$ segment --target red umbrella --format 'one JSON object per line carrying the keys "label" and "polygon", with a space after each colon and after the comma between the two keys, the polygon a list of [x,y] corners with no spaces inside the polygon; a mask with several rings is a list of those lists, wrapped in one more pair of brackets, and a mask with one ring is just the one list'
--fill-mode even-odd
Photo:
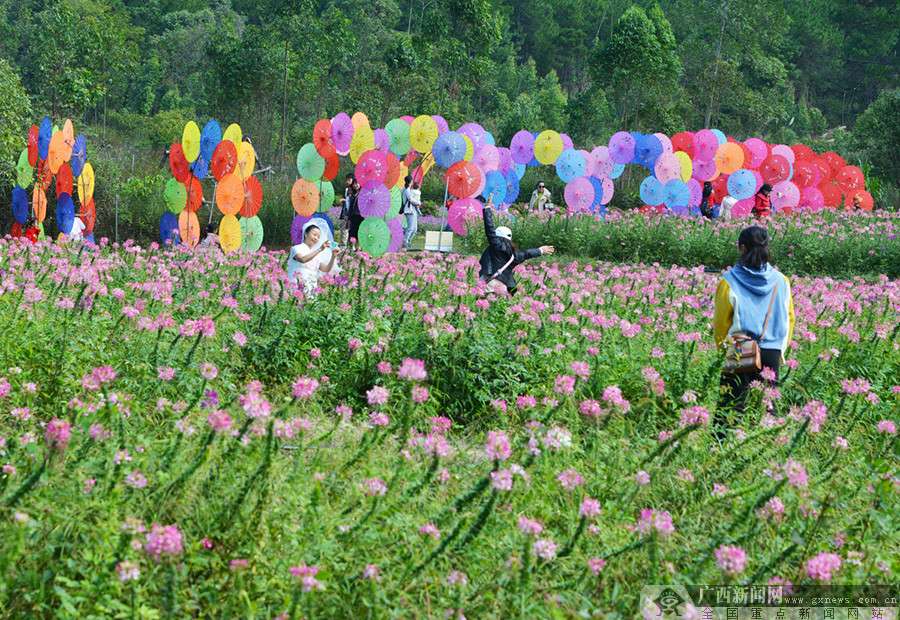
{"label": "red umbrella", "polygon": [[824,206],[830,208],[835,208],[840,204],[842,196],[840,189],[833,183],[829,182],[823,182],[818,187],[823,197]]}
{"label": "red umbrella", "polygon": [[390,188],[395,186],[398,182],[401,171],[400,162],[397,156],[392,153],[387,153],[385,157],[387,165],[387,171],[385,185]]}
{"label": "red umbrella", "polygon": [[796,144],[791,147],[795,155],[796,161],[805,160],[812,160],[816,158],[817,154],[809,147],[805,145],[801,144]]}
{"label": "red umbrella", "polygon": [[826,152],[821,155],[829,164],[833,170],[839,170],[847,165],[846,160],[835,152]]}
{"label": "red umbrella", "polygon": [[185,183],[191,173],[191,168],[189,163],[186,158],[181,144],[176,142],[172,146],[169,153],[170,165],[173,177],[181,183]]}
{"label": "red umbrella", "polygon": [[184,182],[187,192],[187,200],[186,207],[192,212],[198,211],[203,202],[203,191],[202,186],[198,178],[192,174],[189,173],[189,175]]}
{"label": "red umbrella", "polygon": [[448,185],[448,189],[451,194],[460,198],[466,198],[473,197],[477,191],[482,181],[483,174],[477,166],[473,162],[467,161],[461,161],[453,164],[447,171],[446,177]]}
{"label": "red umbrella", "polygon": [[817,186],[821,177],[821,173],[816,165],[812,162],[808,160],[798,160],[794,167],[794,173],[792,180],[801,190],[807,188]]}
{"label": "red umbrella", "polygon": [[217,181],[221,181],[223,177],[235,171],[238,157],[236,148],[233,142],[229,140],[223,140],[215,147],[210,164],[210,169],[214,177]]}
{"label": "red umbrella", "polygon": [[53,175],[46,159],[44,160],[38,160],[37,169],[37,174],[40,188],[44,191],[48,189],[52,181]]}
{"label": "red umbrella", "polygon": [[335,154],[326,159],[326,166],[322,178],[326,181],[332,181],[337,174],[340,164],[338,156]]}
{"label": "red umbrella", "polygon": [[22,229],[22,225],[19,221],[15,221],[12,226],[11,232],[10,234],[12,238],[21,238],[23,235]]}
{"label": "red umbrella", "polygon": [[255,217],[260,210],[263,198],[263,191],[260,182],[255,176],[251,175],[250,177],[244,180],[244,202],[240,210],[240,215],[246,218]]}
{"label": "red umbrella", "polygon": [[728,189],[728,179],[730,175],[721,175],[712,180],[713,193],[712,198],[713,204],[721,204],[723,198],[729,194]]}
{"label": "red umbrella", "polygon": [[864,189],[865,185],[864,177],[862,172],[858,167],[847,165],[839,169],[835,177],[836,182],[843,193],[848,194],[852,194],[856,190],[860,190]]}
{"label": "red umbrella", "polygon": [[673,151],[680,151],[686,153],[692,160],[694,157],[694,142],[693,135],[687,132],[681,132],[672,136],[671,140]]}
{"label": "red umbrella", "polygon": [[32,125],[29,134],[27,145],[29,164],[33,167],[36,165],[39,158],[38,139],[39,133],[39,129],[36,125]]}
{"label": "red umbrella", "polygon": [[815,163],[820,172],[820,183],[833,180],[834,170],[827,160],[821,157],[815,159],[813,163]]}
{"label": "red umbrella", "polygon": [[791,168],[789,162],[784,156],[772,154],[763,161],[760,167],[760,172],[765,182],[773,185],[789,179]]}
{"label": "red umbrella", "polygon": [[68,163],[63,163],[60,168],[57,174],[56,183],[57,197],[64,193],[65,193],[71,196],[73,188],[73,177],[71,168]]}
{"label": "red umbrella", "polygon": [[332,124],[330,120],[326,119],[322,119],[317,122],[314,128],[312,141],[316,150],[323,158],[328,159],[336,154],[336,150],[332,136]]}
{"label": "red umbrella", "polygon": [[860,196],[861,200],[860,208],[865,211],[872,211],[874,204],[873,198],[870,193],[865,190],[861,189],[847,194],[844,203],[845,210],[854,210],[853,201],[854,196]]}
{"label": "red umbrella", "polygon": [[96,221],[96,210],[94,201],[92,197],[82,208],[82,219],[85,225],[84,235],[89,235],[93,233]]}

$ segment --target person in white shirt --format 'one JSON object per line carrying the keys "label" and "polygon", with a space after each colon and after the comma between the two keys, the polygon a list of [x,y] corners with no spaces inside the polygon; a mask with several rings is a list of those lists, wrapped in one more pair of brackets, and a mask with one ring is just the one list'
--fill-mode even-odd
{"label": "person in white shirt", "polygon": [[[316,224],[308,224],[303,231],[303,242],[292,247],[289,254],[288,279],[302,285],[307,295],[313,295],[316,287],[320,272],[329,273],[334,269],[336,256],[341,252],[339,248],[332,249],[331,240],[321,240],[322,232]],[[331,256],[327,263],[323,263],[319,258],[322,253],[327,251]]]}
{"label": "person in white shirt", "polygon": [[219,247],[220,243],[215,224],[209,223],[206,228],[202,238],[199,243],[199,247],[208,247],[212,248]]}
{"label": "person in white shirt", "polygon": [[419,183],[413,183],[411,175],[405,178],[406,185],[405,189],[401,192],[402,213],[406,215],[407,226],[403,238],[403,247],[409,249],[412,241],[417,233],[417,225],[418,219],[422,214],[420,210],[421,200],[421,192]]}
{"label": "person in white shirt", "polygon": [[83,242],[84,238],[83,233],[86,227],[80,215],[75,215],[73,221],[72,229],[67,236],[68,241],[79,243]]}

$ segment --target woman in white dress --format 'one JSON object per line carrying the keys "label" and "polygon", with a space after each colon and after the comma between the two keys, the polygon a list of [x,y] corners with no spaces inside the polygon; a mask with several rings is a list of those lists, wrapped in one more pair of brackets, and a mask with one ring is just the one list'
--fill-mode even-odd
{"label": "woman in white dress", "polygon": [[[288,274],[288,279],[302,285],[306,294],[312,295],[316,287],[320,272],[329,273],[334,269],[336,256],[341,252],[339,248],[332,249],[332,242],[326,239],[320,244],[322,233],[319,227],[310,223],[303,229],[303,242],[291,248],[289,257]],[[324,252],[328,252],[331,256],[327,263],[320,261],[320,255]]]}

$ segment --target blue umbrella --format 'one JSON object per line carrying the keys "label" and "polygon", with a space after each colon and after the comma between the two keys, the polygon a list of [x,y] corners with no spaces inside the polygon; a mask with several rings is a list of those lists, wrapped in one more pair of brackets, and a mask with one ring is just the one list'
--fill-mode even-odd
{"label": "blue umbrella", "polygon": [[624,171],[625,167],[625,164],[615,164],[609,178],[612,180],[619,178]]}
{"label": "blue umbrella", "polygon": [[666,183],[664,187],[665,193],[665,205],[671,209],[682,206],[686,207],[690,200],[690,192],[686,183],[680,179],[673,179]]}
{"label": "blue umbrella", "polygon": [[630,132],[635,144],[634,149],[634,153],[632,158],[629,163],[636,164],[640,164],[640,153],[641,149],[645,146],[646,138],[643,133],[637,132]]}
{"label": "blue umbrella", "polygon": [[[538,160],[537,160],[536,156],[533,156],[531,160],[532,161],[527,162],[526,166],[531,167],[537,167],[541,165],[540,161]],[[532,132],[533,137],[536,139],[539,134],[539,133],[535,132]]]}
{"label": "blue umbrella", "polygon": [[563,182],[568,183],[574,179],[585,175],[586,167],[586,162],[584,157],[578,150],[570,149],[562,152],[557,160],[555,165],[557,174]]}
{"label": "blue umbrella", "polygon": [[465,156],[467,150],[467,146],[465,140],[462,135],[454,131],[447,131],[438,136],[432,147],[435,163],[444,168],[448,168],[457,162],[462,161]]}
{"label": "blue umbrella", "polygon": [[750,170],[740,169],[730,175],[727,182],[727,188],[730,195],[738,200],[746,199],[752,197],[756,190],[757,181],[755,176]]}
{"label": "blue umbrella", "polygon": [[41,123],[38,136],[38,154],[41,159],[46,159],[49,154],[49,147],[53,132],[53,128],[50,119],[45,117]]}
{"label": "blue umbrella", "polygon": [[485,136],[484,140],[485,144],[496,145],[495,139],[493,135],[489,132],[485,131]]}
{"label": "blue umbrella", "polygon": [[59,232],[66,234],[71,233],[74,221],[74,204],[71,195],[67,193],[61,193],[58,198],[56,215]]}
{"label": "blue umbrella", "polygon": [[594,188],[594,200],[592,204],[592,210],[594,210],[601,205],[601,201],[603,197],[603,185],[602,180],[597,178],[593,176],[590,176],[589,179],[591,183]]}
{"label": "blue umbrella", "polygon": [[507,204],[513,204],[518,199],[520,191],[519,178],[514,170],[511,170],[505,175],[507,191],[503,202]]}
{"label": "blue umbrella", "polygon": [[506,179],[502,173],[498,171],[491,171],[486,174],[485,187],[481,195],[487,198],[493,195],[498,200],[498,204],[504,201],[500,198],[505,198],[507,191],[507,184]]}
{"label": "blue umbrella", "polygon": [[516,164],[512,169],[520,180],[524,175],[528,167],[524,164]]}
{"label": "blue umbrella", "polygon": [[222,141],[222,132],[221,127],[217,121],[211,119],[204,127],[201,133],[200,144],[200,152],[206,162],[211,161],[215,147]]}
{"label": "blue umbrella", "polygon": [[727,137],[726,136],[721,130],[717,129],[711,129],[712,133],[715,134],[718,140],[720,146],[726,142],[727,141]]}
{"label": "blue umbrella", "polygon": [[163,245],[170,243],[177,246],[181,241],[179,231],[180,229],[177,217],[171,211],[165,211],[162,216],[160,222],[160,234]]}
{"label": "blue umbrella", "polygon": [[87,160],[86,139],[83,135],[79,134],[75,140],[70,164],[72,170],[73,178],[76,179],[80,176]]}
{"label": "blue umbrella", "polygon": [[201,151],[196,160],[191,165],[191,171],[198,179],[202,180],[207,176],[209,168],[209,160],[206,159],[203,153],[201,145]]}
{"label": "blue umbrella", "polygon": [[321,229],[323,224],[330,230],[332,239],[334,238],[335,231],[334,226],[332,222],[325,213],[317,213],[310,219],[310,223],[315,223]]}
{"label": "blue umbrella", "polygon": [[16,185],[13,190],[12,200],[13,214],[15,220],[21,224],[24,224],[27,219],[29,210],[29,202],[27,192],[21,187]]}
{"label": "blue umbrella", "polygon": [[659,206],[665,201],[666,193],[663,185],[653,176],[649,176],[640,184],[640,197],[648,206]]}
{"label": "blue umbrella", "polygon": [[84,239],[91,244],[92,244],[96,245],[95,238],[94,239],[94,234],[92,231],[92,233],[85,237]]}
{"label": "blue umbrella", "polygon": [[663,146],[661,141],[653,133],[643,136],[643,140],[636,149],[636,158],[640,164],[652,170],[655,167],[656,161],[663,151]]}

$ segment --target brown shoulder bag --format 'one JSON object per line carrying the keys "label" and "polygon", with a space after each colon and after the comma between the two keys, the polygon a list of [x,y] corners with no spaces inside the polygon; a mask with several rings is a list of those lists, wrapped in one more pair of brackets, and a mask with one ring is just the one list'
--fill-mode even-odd
{"label": "brown shoulder bag", "polygon": [[760,347],[760,343],[765,334],[777,290],[778,284],[776,283],[772,296],[761,335],[758,340],[743,334],[733,334],[731,340],[727,345],[723,369],[724,373],[738,374],[761,371],[762,367]]}

